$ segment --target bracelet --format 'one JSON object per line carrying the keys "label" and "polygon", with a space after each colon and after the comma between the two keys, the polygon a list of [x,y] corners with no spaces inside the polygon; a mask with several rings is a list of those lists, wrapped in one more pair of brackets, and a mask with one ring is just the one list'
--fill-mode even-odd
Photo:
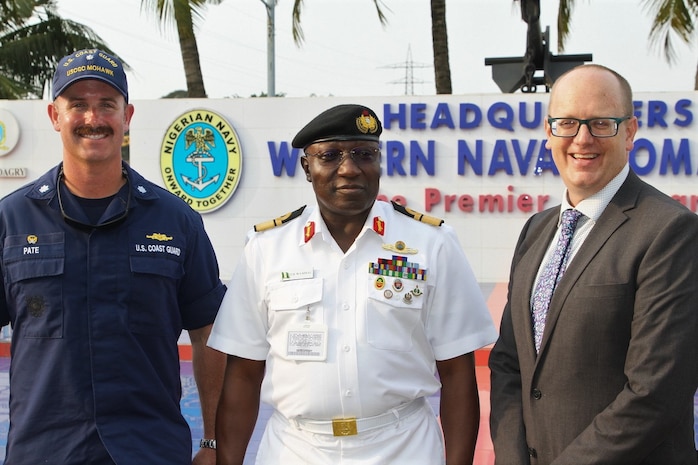
{"label": "bracelet", "polygon": [[200,442],[200,448],[216,449],[216,440],[214,439],[201,439]]}

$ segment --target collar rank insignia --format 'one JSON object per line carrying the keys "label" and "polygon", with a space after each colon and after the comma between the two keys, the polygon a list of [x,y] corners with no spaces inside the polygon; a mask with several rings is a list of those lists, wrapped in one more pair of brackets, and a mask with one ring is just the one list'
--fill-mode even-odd
{"label": "collar rank insignia", "polygon": [[394,210],[418,221],[434,226],[441,226],[445,221],[442,219],[420,213],[392,201],[392,203]]}
{"label": "collar rank insignia", "polygon": [[315,232],[315,222],[311,221],[310,221],[304,226],[304,242],[306,243],[314,236]]}
{"label": "collar rank insignia", "polygon": [[377,233],[382,236],[384,235],[385,227],[385,222],[379,217],[374,217],[373,220],[373,230]]}

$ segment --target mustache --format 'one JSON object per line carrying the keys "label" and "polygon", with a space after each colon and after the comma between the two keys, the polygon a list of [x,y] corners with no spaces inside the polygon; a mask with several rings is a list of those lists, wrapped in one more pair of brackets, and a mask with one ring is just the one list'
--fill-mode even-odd
{"label": "mustache", "polygon": [[113,135],[114,132],[112,128],[108,126],[100,126],[84,125],[76,128],[75,133],[80,136],[105,135]]}

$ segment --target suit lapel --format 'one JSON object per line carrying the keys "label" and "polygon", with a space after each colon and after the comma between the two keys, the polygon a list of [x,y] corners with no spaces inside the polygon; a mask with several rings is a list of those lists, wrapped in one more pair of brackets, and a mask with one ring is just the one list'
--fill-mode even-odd
{"label": "suit lapel", "polygon": [[[524,340],[529,360],[534,361],[537,355],[535,351],[531,315],[531,300],[534,283],[538,270],[549,244],[555,233],[559,216],[559,207],[552,209],[548,212],[543,213],[540,223],[531,226],[522,245],[523,254],[518,261],[513,281],[516,287],[512,289],[512,297],[518,301],[512,307],[526,310],[522,312],[512,312],[512,320],[514,327],[523,328]],[[527,249],[526,242],[531,242]]]}
{"label": "suit lapel", "polygon": [[540,352],[544,351],[554,329],[567,297],[589,264],[599,252],[610,237],[628,218],[625,212],[635,207],[641,185],[641,181],[631,170],[626,180],[608,205],[573,259],[554,292],[548,311]]}

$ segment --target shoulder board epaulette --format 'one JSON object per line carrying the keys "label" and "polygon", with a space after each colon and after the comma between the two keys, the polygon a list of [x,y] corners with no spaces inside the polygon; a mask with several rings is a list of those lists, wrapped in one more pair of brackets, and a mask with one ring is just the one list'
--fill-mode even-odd
{"label": "shoulder board epaulette", "polygon": [[435,226],[441,226],[444,222],[444,220],[439,218],[422,214],[411,209],[403,206],[393,201],[392,202],[393,208],[397,211],[414,219],[427,224]]}
{"label": "shoulder board epaulette", "polygon": [[287,213],[277,218],[254,225],[255,232],[259,232],[271,229],[275,227],[279,226],[300,216],[303,212],[306,207],[305,205],[292,212]]}

